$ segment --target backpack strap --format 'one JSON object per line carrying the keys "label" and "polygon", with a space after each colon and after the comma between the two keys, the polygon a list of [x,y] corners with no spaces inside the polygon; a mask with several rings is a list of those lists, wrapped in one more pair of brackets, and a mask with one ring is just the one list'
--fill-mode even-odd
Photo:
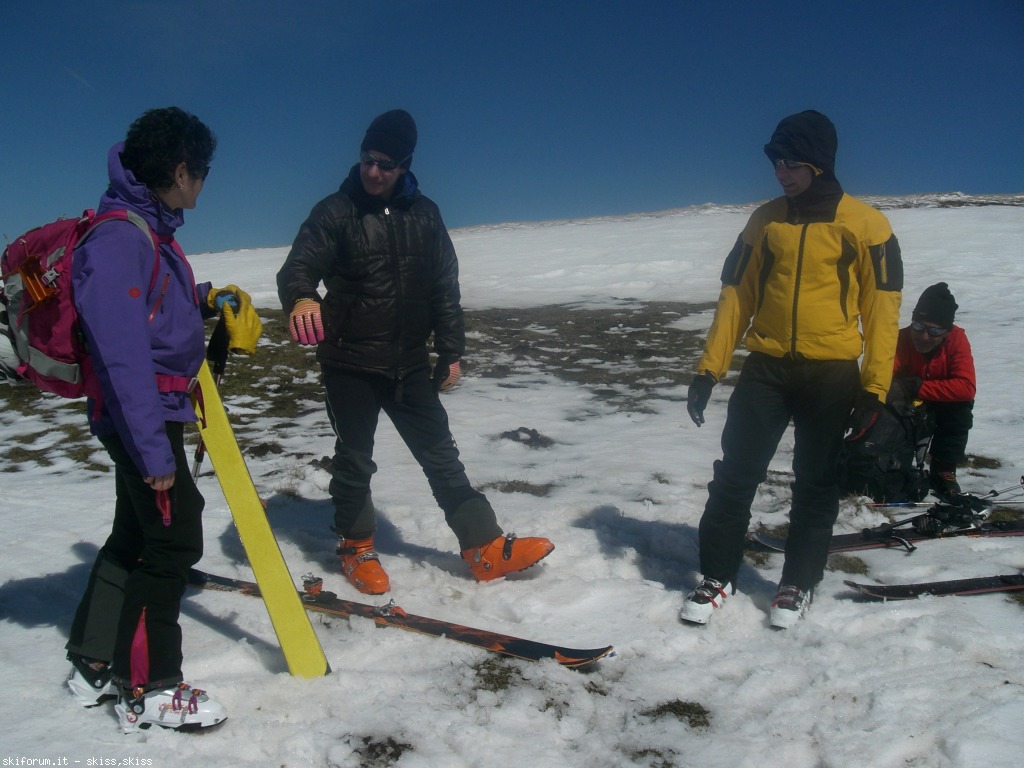
{"label": "backpack strap", "polygon": [[98,226],[109,221],[128,221],[140,229],[147,237],[154,249],[154,264],[147,296],[151,295],[159,277],[160,255],[159,246],[161,242],[169,242],[172,246],[177,245],[172,236],[162,237],[156,234],[143,217],[134,212],[123,209],[113,209],[97,215],[93,219],[91,224],[82,234],[76,246],[81,244]]}
{"label": "backpack strap", "polygon": [[198,384],[198,377],[191,378],[160,373],[156,373],[158,391],[163,392],[177,392],[192,393]]}

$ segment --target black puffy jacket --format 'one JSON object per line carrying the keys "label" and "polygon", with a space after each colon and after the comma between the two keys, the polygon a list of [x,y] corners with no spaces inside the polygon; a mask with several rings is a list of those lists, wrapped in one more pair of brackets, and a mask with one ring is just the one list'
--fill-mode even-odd
{"label": "black puffy jacket", "polygon": [[299,299],[319,299],[318,288],[322,282],[327,292],[321,303],[326,338],[319,344],[317,358],[325,366],[383,374],[399,379],[430,364],[426,343],[433,332],[435,352],[462,356],[466,343],[458,277],[458,263],[454,248],[436,204],[420,193],[415,177],[407,171],[390,201],[369,197],[362,188],[357,164],[337,192],[317,203],[301,227],[277,278],[279,297],[287,315]]}

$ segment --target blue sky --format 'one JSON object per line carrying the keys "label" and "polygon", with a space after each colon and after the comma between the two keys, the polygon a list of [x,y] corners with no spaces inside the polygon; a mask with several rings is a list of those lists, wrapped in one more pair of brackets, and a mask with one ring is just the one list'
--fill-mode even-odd
{"label": "blue sky", "polygon": [[364,130],[375,114],[399,106],[413,113],[421,133],[413,167],[425,193],[439,203],[449,227],[656,211],[702,203],[745,203],[779,193],[762,148],[781,116],[812,107],[832,117],[840,134],[836,173],[849,193],[871,195],[929,192],[1012,193],[1024,192],[1024,102],[1020,88],[1020,63],[1024,58],[1024,4],[1019,0],[921,0],[715,3],[696,0],[519,2],[286,0],[115,0],[67,2],[3,2],[0,17],[5,42],[0,81],[0,234],[10,238],[44,221],[95,205],[106,184],[106,151],[144,109],[175,104],[195,113],[215,131],[220,143],[209,180],[178,238],[188,252],[288,245],[313,204],[335,190],[355,159]]}

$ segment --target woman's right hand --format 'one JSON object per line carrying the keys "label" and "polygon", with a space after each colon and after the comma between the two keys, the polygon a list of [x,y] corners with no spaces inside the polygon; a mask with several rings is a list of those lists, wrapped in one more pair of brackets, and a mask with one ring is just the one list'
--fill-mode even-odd
{"label": "woman's right hand", "polygon": [[145,477],[144,480],[153,490],[158,492],[168,490],[173,486],[176,474],[172,473],[167,475],[155,477]]}

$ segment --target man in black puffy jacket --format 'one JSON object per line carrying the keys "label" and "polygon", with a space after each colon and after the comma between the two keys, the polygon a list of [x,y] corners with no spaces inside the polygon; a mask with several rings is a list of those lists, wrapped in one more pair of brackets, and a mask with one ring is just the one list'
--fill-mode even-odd
{"label": "man in black puffy jacket", "polygon": [[[328,416],[336,436],[330,487],[342,570],[354,587],[367,594],[387,593],[391,585],[373,545],[376,513],[370,493],[375,429],[381,409],[388,415],[423,471],[475,577],[484,582],[532,566],[554,549],[549,540],[504,535],[485,496],[470,486],[438,394],[454,376],[466,346],[456,253],[436,204],[421,193],[410,167],[418,133],[412,117],[404,110],[390,110],[374,119],[362,140],[360,158],[338,191],[318,203],[302,226],[277,277],[279,294],[295,342],[316,345],[326,390]],[[427,345],[432,334],[437,361],[432,373]],[[318,289],[322,282],[327,293],[321,300]]]}

